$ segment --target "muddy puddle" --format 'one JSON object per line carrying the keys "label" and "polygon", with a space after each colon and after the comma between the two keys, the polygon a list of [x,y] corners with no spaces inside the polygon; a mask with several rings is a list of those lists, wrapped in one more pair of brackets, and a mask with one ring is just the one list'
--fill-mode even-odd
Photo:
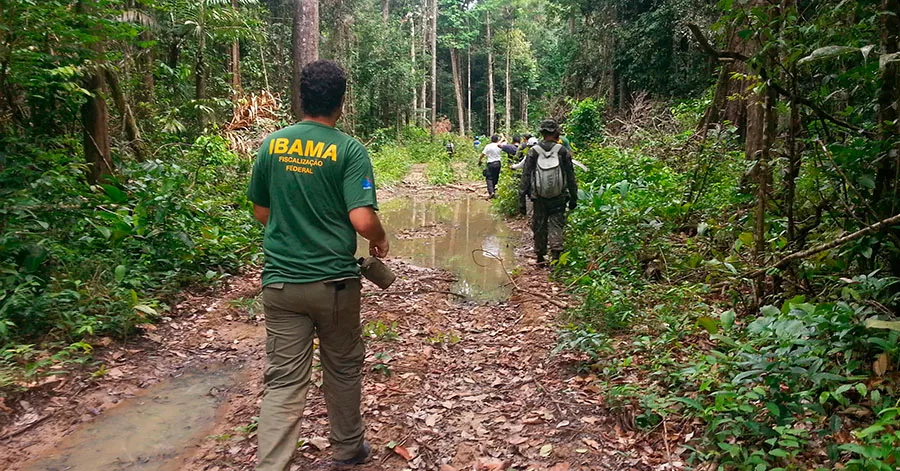
{"label": "muddy puddle", "polygon": [[[443,269],[453,272],[458,278],[452,289],[457,293],[478,300],[497,300],[507,298],[511,292],[506,273],[498,261],[482,254],[482,250],[503,259],[507,269],[512,269],[515,265],[513,238],[504,222],[492,213],[490,202],[475,197],[446,202],[430,200],[419,201],[409,198],[400,198],[389,201],[381,205],[380,216],[391,237],[391,256],[405,259],[417,265]],[[360,248],[369,247],[364,242]]]}
{"label": "muddy puddle", "polygon": [[225,389],[236,383],[238,373],[236,369],[220,368],[216,370],[195,370],[155,385],[105,412],[93,422],[84,425],[63,440],[59,447],[22,467],[23,471],[175,471],[182,469],[184,456],[214,428]]}

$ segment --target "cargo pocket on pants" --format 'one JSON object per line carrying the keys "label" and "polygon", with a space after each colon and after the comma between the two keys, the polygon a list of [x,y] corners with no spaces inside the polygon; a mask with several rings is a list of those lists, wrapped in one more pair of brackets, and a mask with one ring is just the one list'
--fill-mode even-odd
{"label": "cargo pocket on pants", "polygon": [[273,373],[276,368],[274,364],[273,364],[276,340],[273,336],[269,335],[266,340],[265,346],[265,350],[267,358],[267,364],[264,373],[264,383],[268,384],[272,377]]}

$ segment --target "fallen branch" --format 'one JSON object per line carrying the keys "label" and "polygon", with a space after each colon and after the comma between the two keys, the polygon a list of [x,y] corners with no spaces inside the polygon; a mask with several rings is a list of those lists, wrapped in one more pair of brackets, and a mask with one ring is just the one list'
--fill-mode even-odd
{"label": "fallen branch", "polygon": [[[758,67],[755,68],[765,83],[782,96],[793,99],[797,102],[811,109],[817,115],[821,118],[841,127],[857,132],[873,140],[878,137],[874,132],[867,130],[840,119],[830,114],[824,110],[818,105],[807,98],[794,96],[793,94],[772,79],[764,68]],[[714,48],[697,25],[692,23],[685,24],[692,33],[701,49],[708,54],[720,59],[735,60],[743,62],[750,62],[751,58],[741,53],[730,51],[719,51]]]}
{"label": "fallen branch", "polygon": [[476,188],[468,187],[452,184],[447,184],[443,186],[445,186],[449,188],[458,190],[462,191],[473,192],[478,190]]}
{"label": "fallen branch", "polygon": [[539,292],[517,287],[516,290],[520,292],[538,297],[545,300],[558,307],[562,309],[568,309],[568,304],[564,302],[553,299],[548,295],[544,293]]}
{"label": "fallen branch", "polygon": [[806,250],[793,253],[783,258],[773,265],[769,267],[759,269],[749,273],[746,277],[750,278],[754,278],[772,269],[779,269],[785,267],[792,261],[805,258],[837,247],[849,242],[870,234],[883,230],[893,225],[900,224],[900,213],[889,218],[880,221],[864,228],[860,230]]}
{"label": "fallen branch", "polygon": [[22,434],[48,419],[54,414],[50,413],[39,418],[27,425],[22,427],[15,431],[8,433],[2,437],[0,437],[0,441],[4,441]]}
{"label": "fallen branch", "polygon": [[458,297],[465,299],[467,296],[447,290],[445,290],[417,289],[419,290],[396,291],[392,291],[372,292],[364,294],[366,297],[370,297],[388,295],[399,295],[422,294],[426,294],[431,293],[452,295]]}
{"label": "fallen branch", "polygon": [[501,267],[512,285],[514,290],[520,292],[541,298],[562,309],[566,309],[569,307],[567,303],[553,299],[547,294],[523,288],[518,285],[510,273],[506,268],[503,259],[494,253],[488,252],[482,249],[474,249],[472,253],[473,260],[477,265],[481,266],[474,257],[475,253],[480,252],[484,257],[496,260],[500,263]]}

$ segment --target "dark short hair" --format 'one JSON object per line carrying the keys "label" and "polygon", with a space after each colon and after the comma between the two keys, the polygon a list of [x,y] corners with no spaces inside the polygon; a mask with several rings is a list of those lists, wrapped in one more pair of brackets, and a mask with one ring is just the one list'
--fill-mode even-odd
{"label": "dark short hair", "polygon": [[339,65],[333,61],[323,60],[317,60],[306,65],[301,72],[300,87],[301,108],[304,115],[313,117],[330,116],[337,111],[345,94],[347,83],[346,75]]}
{"label": "dark short hair", "polygon": [[522,138],[521,135],[517,135],[519,134],[515,135],[514,134],[512,141],[513,143],[517,143],[521,142]]}
{"label": "dark short hair", "polygon": [[500,139],[499,135],[494,134],[494,135],[491,136],[491,142],[498,142]]}

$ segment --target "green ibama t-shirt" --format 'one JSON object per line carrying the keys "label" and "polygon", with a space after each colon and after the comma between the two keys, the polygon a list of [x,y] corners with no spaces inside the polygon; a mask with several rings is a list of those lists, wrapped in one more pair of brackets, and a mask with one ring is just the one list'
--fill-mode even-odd
{"label": "green ibama t-shirt", "polygon": [[248,198],[257,205],[270,208],[270,215],[265,231],[263,247],[266,258],[262,278],[263,286],[276,282],[303,283],[358,276],[359,269],[355,260],[357,237],[349,218],[349,211],[361,207],[369,206],[378,209],[372,166],[366,150],[360,142],[331,127],[308,120],[273,133],[264,140],[257,156],[248,190]]}

